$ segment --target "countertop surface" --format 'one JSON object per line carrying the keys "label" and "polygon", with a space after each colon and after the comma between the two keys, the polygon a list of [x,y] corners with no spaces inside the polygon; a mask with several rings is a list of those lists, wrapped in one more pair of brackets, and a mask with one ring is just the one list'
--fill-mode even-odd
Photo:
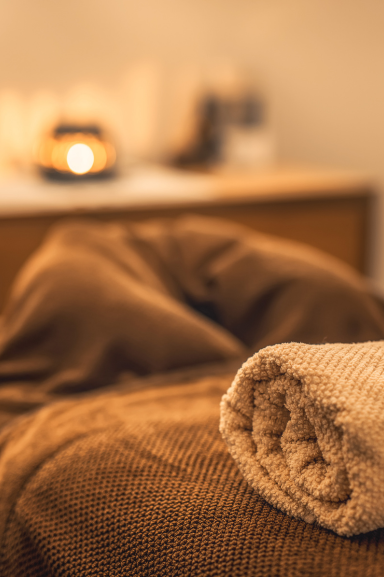
{"label": "countertop surface", "polygon": [[274,202],[299,198],[355,195],[372,192],[373,188],[369,178],[355,173],[307,167],[282,166],[250,172],[219,170],[208,173],[196,173],[178,170],[156,165],[143,165],[133,167],[128,171],[112,179],[95,181],[73,182],[69,183],[48,181],[34,174],[0,174],[0,217],[72,212],[79,211],[115,210],[119,208],[134,209],[170,206],[188,206],[210,204],[220,202],[224,204],[255,202]]}

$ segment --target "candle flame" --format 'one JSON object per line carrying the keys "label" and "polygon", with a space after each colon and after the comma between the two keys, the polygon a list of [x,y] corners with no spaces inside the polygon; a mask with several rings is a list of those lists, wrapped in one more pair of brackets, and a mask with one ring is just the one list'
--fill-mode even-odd
{"label": "candle flame", "polygon": [[95,158],[92,149],[88,145],[81,143],[75,143],[69,150],[67,154],[67,163],[71,171],[76,174],[85,174],[90,171],[94,163]]}

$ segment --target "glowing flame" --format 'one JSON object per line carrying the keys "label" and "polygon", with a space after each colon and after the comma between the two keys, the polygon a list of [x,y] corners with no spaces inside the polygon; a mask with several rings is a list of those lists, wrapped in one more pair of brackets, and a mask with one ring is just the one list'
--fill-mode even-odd
{"label": "glowing flame", "polygon": [[71,171],[76,174],[84,174],[90,171],[94,163],[95,158],[92,149],[88,145],[81,143],[75,143],[69,150],[67,154],[67,163]]}
{"label": "glowing flame", "polygon": [[79,133],[47,134],[36,147],[34,151],[34,156],[36,164],[45,171],[63,175],[70,173],[77,176],[81,177],[88,174],[95,175],[112,170],[116,160],[116,152],[114,146],[102,136],[88,133],[82,133],[79,129]]}

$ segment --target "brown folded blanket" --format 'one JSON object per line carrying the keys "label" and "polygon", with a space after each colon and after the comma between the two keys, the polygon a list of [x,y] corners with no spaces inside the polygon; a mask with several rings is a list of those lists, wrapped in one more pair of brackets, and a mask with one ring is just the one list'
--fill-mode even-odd
{"label": "brown folded blanket", "polygon": [[359,344],[329,344],[316,346],[296,343],[278,345],[261,350],[244,364],[222,401],[220,429],[232,455],[249,484],[270,503],[288,514],[311,523],[315,521],[341,535],[354,535],[384,526],[384,341]]}
{"label": "brown folded blanket", "polygon": [[384,529],[349,538],[341,537],[318,525],[291,518],[266,502],[246,481],[228,452],[218,430],[220,398],[228,387],[234,375],[212,375],[192,381],[187,371],[188,383],[181,379],[170,386],[171,378],[166,376],[140,391],[100,392],[52,404],[34,413],[20,418],[0,433],[0,571],[1,577],[64,577],[75,576],[146,577],[150,575],[166,577],[382,577],[384,564]]}
{"label": "brown folded blanket", "polygon": [[[310,249],[266,237],[225,222],[190,217],[174,220],[131,225],[80,222],[58,226],[20,274],[0,326],[0,488],[0,574],[5,577],[55,577],[67,575],[160,576],[242,577],[247,575],[278,576],[381,577],[384,561],[384,532],[380,530],[347,540],[317,525],[291,518],[269,504],[244,480],[219,433],[219,401],[234,376],[209,376],[208,363],[226,363],[266,346],[288,341],[315,343],[384,339],[383,314],[361,279],[342,265]],[[174,381],[170,374],[142,376],[187,366],[185,380]],[[190,382],[198,369],[206,378]]]}
{"label": "brown folded blanket", "polygon": [[343,264],[312,249],[265,236],[225,221],[189,216],[170,221],[156,221],[138,224],[103,224],[93,221],[66,222],[55,227],[43,245],[21,272],[15,284],[0,327],[0,426],[14,416],[67,395],[110,385],[126,373],[139,375],[237,358],[241,362],[256,350],[269,345],[290,341],[313,343],[332,342],[357,342],[384,338],[384,316],[359,276]]}

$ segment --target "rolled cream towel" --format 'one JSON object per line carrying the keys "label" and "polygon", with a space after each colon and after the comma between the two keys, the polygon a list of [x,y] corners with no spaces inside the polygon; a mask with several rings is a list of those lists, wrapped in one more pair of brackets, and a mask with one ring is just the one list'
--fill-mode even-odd
{"label": "rolled cream towel", "polygon": [[246,361],[222,400],[220,430],[231,454],[248,483],[269,503],[290,515],[310,523],[315,522],[342,535],[349,536],[384,527],[384,341],[355,344],[334,344],[310,345],[299,343],[282,344],[265,348]]}

